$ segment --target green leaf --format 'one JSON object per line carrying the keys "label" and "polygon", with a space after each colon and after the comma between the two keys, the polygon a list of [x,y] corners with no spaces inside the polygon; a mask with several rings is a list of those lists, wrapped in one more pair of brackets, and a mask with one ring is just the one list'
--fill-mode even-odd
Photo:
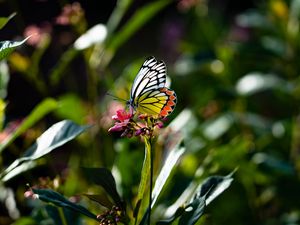
{"label": "green leaf", "polygon": [[26,161],[28,162],[24,162],[18,166],[11,170],[6,174],[6,171],[5,171],[1,174],[0,179],[3,175],[3,178],[1,179],[3,182],[7,182],[8,181],[14,177],[22,173],[34,168],[38,165],[37,161]]}
{"label": "green leaf", "polygon": [[225,190],[228,188],[233,180],[232,175],[234,173],[232,173],[226,176],[212,176],[206,179],[200,186],[193,199],[191,203],[185,207],[185,213],[180,217],[178,225],[192,225],[196,223],[203,214],[206,206],[207,205],[218,196]]}
{"label": "green leaf", "polygon": [[57,108],[58,104],[57,103],[54,99],[49,98],[47,99],[46,99],[37,106],[34,109],[30,114],[31,115],[27,116],[20,126],[14,131],[12,135],[11,135],[3,141],[0,145],[0,153],[2,152],[4,148],[8,146],[11,143],[18,137],[31,127],[38,121],[42,118],[47,114]]}
{"label": "green leaf", "polygon": [[107,36],[107,28],[105,25],[101,24],[96,24],[96,25],[92,27],[79,37],[74,43],[74,48],[77,50],[83,50],[89,48],[94,45],[97,44],[101,45],[105,40]]}
{"label": "green leaf", "polygon": [[182,215],[185,211],[184,207],[179,207],[176,211],[174,215],[170,218],[163,220],[157,222],[156,225],[168,225],[173,223],[178,217]]}
{"label": "green leaf", "polygon": [[167,180],[172,170],[178,161],[185,151],[185,148],[183,147],[179,147],[178,145],[173,149],[172,150],[167,157],[167,158],[164,163],[164,165],[161,170],[156,180],[154,188],[152,194],[152,203],[151,208],[153,207],[156,202],[157,199]]}
{"label": "green leaf", "polygon": [[141,173],[141,178],[138,191],[137,200],[136,206],[134,210],[134,217],[136,218],[136,222],[138,222],[139,221],[141,216],[139,212],[142,204],[142,200],[146,198],[145,197],[146,188],[149,184],[150,171],[151,167],[151,153],[152,155],[151,144],[149,138],[146,137],[144,138],[145,142],[145,156]]}
{"label": "green leaf", "polygon": [[[5,214],[2,213],[3,211],[7,212],[7,215],[20,215],[20,212],[17,206],[16,198],[15,193],[16,193],[12,188],[4,186],[2,182],[0,182],[0,199],[2,211],[1,209],[1,216]],[[1,218],[1,225],[3,221]],[[8,203],[9,201],[9,205]],[[15,218],[16,220],[16,217]]]}
{"label": "green leaf", "polygon": [[[196,223],[203,214],[205,207],[225,190],[228,188],[233,180],[232,175],[235,173],[233,172],[226,176],[212,176],[203,181],[204,182],[197,186],[193,184],[189,187],[185,190],[183,195],[188,195],[190,199],[186,198],[185,202],[191,202],[183,208],[184,203],[181,203],[181,206],[178,207],[173,216],[169,218],[160,221],[156,224],[163,225],[171,224],[179,217],[180,217],[178,225],[191,225]],[[187,189],[192,189],[197,191],[191,191]],[[188,193],[192,193],[189,196]]]}
{"label": "green leaf", "polygon": [[123,207],[123,203],[120,196],[119,195],[116,188],[116,184],[115,180],[113,176],[109,170],[105,168],[82,168],[83,171],[87,179],[94,183],[95,184],[102,186],[105,190],[107,192],[117,205],[118,206]]}
{"label": "green leaf", "polygon": [[52,190],[48,189],[32,189],[35,194],[37,194],[39,199],[45,202],[54,204],[55,205],[59,207],[66,208],[75,211],[93,219],[97,221],[97,217],[96,215],[92,213],[84,207],[80,205],[73,203],[66,199],[65,197],[58,193]]}
{"label": "green leaf", "polygon": [[33,225],[37,224],[35,220],[31,217],[27,216],[29,217],[22,217],[17,220],[10,225]]}
{"label": "green leaf", "polygon": [[6,105],[4,101],[0,98],[0,132],[3,128],[3,126],[5,115],[5,109]]}
{"label": "green leaf", "polygon": [[208,178],[201,184],[200,185],[198,189],[199,191],[196,193],[195,198],[200,198],[205,197],[205,201],[206,205],[207,205],[228,188],[233,180],[232,175],[233,175],[235,171],[226,176],[212,176]]}
{"label": "green leaf", "polygon": [[4,182],[19,174],[18,172],[22,166],[22,164],[26,162],[35,160],[49,153],[56,148],[60,146],[73,139],[86,130],[91,126],[80,126],[71,122],[73,121],[64,120],[53,125],[39,137],[36,141],[23,155],[23,156],[14,161],[0,176]]}
{"label": "green leaf", "polygon": [[16,14],[17,13],[12,13],[10,16],[6,17],[0,17],[0,30],[7,24],[9,20],[13,18]]}
{"label": "green leaf", "polygon": [[267,90],[273,89],[277,89],[283,92],[287,93],[291,93],[292,89],[292,85],[288,82],[275,74],[266,74],[258,72],[252,72],[247,74],[238,80],[238,81],[235,88],[237,93],[238,94],[242,96],[250,96],[257,93]]}
{"label": "green leaf", "polygon": [[59,106],[55,112],[55,114],[56,114],[62,118],[67,119],[69,119],[75,122],[80,124],[83,122],[83,118],[88,114],[86,108],[87,107],[83,107],[83,104],[80,98],[74,94],[67,94],[62,96],[58,98]]}
{"label": "green leaf", "polygon": [[114,205],[110,200],[107,195],[108,194],[105,193],[101,194],[82,194],[91,200],[96,202],[109,209],[113,207]]}
{"label": "green leaf", "polygon": [[178,225],[191,225],[195,224],[202,215],[203,215],[205,207],[205,197],[202,197],[194,199],[192,203],[188,205],[185,209],[185,213],[180,217]]}
{"label": "green leaf", "polygon": [[21,41],[1,41],[0,44],[0,60],[2,60],[8,56],[15,48],[21,45],[27,41],[31,36],[28,37]]}
{"label": "green leaf", "polygon": [[234,118],[232,114],[228,113],[224,113],[208,120],[204,123],[203,123],[201,127],[203,131],[203,135],[209,140],[215,140],[218,138],[219,138],[229,130],[232,126],[234,122]]}
{"label": "green leaf", "polygon": [[114,52],[125,42],[140,28],[154,16],[161,10],[171,2],[170,0],[159,0],[150,3],[136,11],[135,13],[118,33],[117,35],[114,35],[114,37],[111,41],[108,46],[108,49],[112,50]]}
{"label": "green leaf", "polygon": [[0,61],[0,98],[4,99],[6,97],[7,93],[7,87],[9,80],[9,69],[7,63],[4,61]]}
{"label": "green leaf", "polygon": [[55,86],[59,84],[59,82],[65,74],[65,72],[68,67],[72,61],[80,52],[72,47],[71,46],[68,50],[64,51],[64,52],[53,69],[49,77],[50,77],[50,84],[53,86]]}

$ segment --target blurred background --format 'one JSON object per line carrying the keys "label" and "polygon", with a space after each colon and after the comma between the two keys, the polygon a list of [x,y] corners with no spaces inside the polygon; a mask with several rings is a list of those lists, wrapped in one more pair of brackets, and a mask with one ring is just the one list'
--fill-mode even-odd
{"label": "blurred background", "polygon": [[[78,138],[39,160],[35,168],[10,180],[4,184],[13,194],[15,206],[10,209],[5,203],[5,194],[1,197],[0,214],[0,224],[49,224],[40,209],[42,203],[23,197],[28,185],[44,185],[52,188],[67,196],[76,196],[91,189],[77,171],[80,166],[105,167],[119,172],[119,189],[130,208],[137,190],[144,154],[143,145],[138,138],[120,138],[120,134],[106,132],[113,123],[111,116],[119,109],[125,107],[124,102],[114,100],[107,92],[123,99],[128,99],[131,85],[144,60],[152,55],[166,63],[172,89],[176,91],[178,99],[176,108],[165,124],[180,123],[186,151],[161,197],[161,204],[165,207],[172,204],[192,181],[199,182],[213,174],[226,175],[236,169],[233,183],[226,191],[207,207],[206,213],[196,224],[230,224],[293,225],[300,224],[300,125],[299,108],[300,92],[299,65],[300,35],[300,0],[239,1],[235,0],[167,0],[149,1],[135,0],[101,1],[33,0],[29,1],[0,0],[0,17],[7,17],[15,12],[15,16],[0,31],[0,40],[20,40],[33,35],[26,43],[16,49],[6,60],[1,62],[0,105],[6,105],[5,109],[1,109],[4,117],[0,135],[0,143],[13,132],[38,104],[49,98],[54,99],[60,106],[44,116],[3,151],[0,156],[0,169],[5,168],[31,145],[39,135],[55,122],[65,119],[69,119],[79,124],[94,124],[92,128]],[[97,212],[101,209],[96,204],[85,203]],[[87,220],[83,224],[95,224]]]}

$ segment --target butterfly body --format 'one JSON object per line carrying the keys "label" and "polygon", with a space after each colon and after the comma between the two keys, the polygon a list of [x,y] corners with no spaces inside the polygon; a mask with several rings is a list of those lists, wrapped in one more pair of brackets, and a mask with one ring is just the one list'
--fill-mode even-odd
{"label": "butterfly body", "polygon": [[169,88],[165,87],[166,79],[166,64],[162,61],[158,61],[153,57],[148,57],[145,61],[139,71],[135,79],[130,92],[130,99],[128,103],[131,107],[141,113],[150,115],[158,117],[165,117],[169,115],[174,109],[176,105],[176,100],[177,100],[175,92]]}

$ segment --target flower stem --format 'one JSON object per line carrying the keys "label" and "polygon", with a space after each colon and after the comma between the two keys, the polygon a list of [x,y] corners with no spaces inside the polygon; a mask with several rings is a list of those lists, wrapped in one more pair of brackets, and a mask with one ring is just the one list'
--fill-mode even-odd
{"label": "flower stem", "polygon": [[63,208],[59,207],[58,206],[58,210],[61,220],[61,221],[63,225],[67,225],[67,223],[64,213]]}
{"label": "flower stem", "polygon": [[149,183],[150,181],[149,190],[149,204],[148,209],[149,207],[148,221],[148,225],[151,225],[151,213],[152,197],[153,181],[153,154],[151,142],[151,136],[150,138],[149,143],[150,153],[149,158],[150,156],[150,174]]}
{"label": "flower stem", "polygon": [[[144,212],[140,210],[140,208],[144,208],[142,203],[143,201],[146,190],[147,189],[149,180],[151,180],[150,195],[152,191],[152,177],[151,173],[152,170],[151,165],[152,157],[151,140],[150,136],[144,136],[145,146],[145,156],[143,165],[141,173],[141,179],[139,187],[137,199],[137,203],[134,211],[135,223],[136,224],[141,221],[142,217],[141,213],[143,213]],[[145,215],[147,215],[150,208],[146,207],[148,208]]]}

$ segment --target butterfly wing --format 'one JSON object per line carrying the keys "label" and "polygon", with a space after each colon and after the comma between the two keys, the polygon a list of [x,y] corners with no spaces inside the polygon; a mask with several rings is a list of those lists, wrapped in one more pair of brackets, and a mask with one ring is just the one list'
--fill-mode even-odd
{"label": "butterfly wing", "polygon": [[157,90],[161,88],[165,87],[166,77],[166,66],[164,62],[162,61],[157,62],[157,60],[152,56],[148,58],[147,58],[140,69],[135,79],[131,89],[130,96],[130,104],[134,107],[138,106],[138,101],[139,97],[143,96],[144,94],[153,90]]}
{"label": "butterfly wing", "polygon": [[177,99],[176,95],[174,91],[165,87],[159,89],[147,91],[138,97],[137,102],[138,102],[137,109],[139,112],[144,113],[155,116],[165,117],[169,115],[174,109],[176,105]]}

